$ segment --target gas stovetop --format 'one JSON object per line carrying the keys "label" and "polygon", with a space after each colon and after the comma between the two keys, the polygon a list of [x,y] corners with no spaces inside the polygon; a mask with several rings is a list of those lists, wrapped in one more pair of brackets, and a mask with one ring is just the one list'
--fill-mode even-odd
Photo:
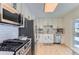
{"label": "gas stovetop", "polygon": [[16,51],[22,47],[25,43],[29,42],[29,40],[18,40],[14,39],[11,39],[3,41],[3,43],[0,43],[0,51]]}
{"label": "gas stovetop", "polygon": [[15,50],[19,47],[17,46],[13,46],[10,45],[6,46],[0,46],[0,51],[17,51]]}

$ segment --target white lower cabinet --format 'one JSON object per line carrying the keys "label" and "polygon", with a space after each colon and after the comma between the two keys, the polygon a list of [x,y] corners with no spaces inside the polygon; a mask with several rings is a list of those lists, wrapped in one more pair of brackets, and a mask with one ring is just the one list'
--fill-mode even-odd
{"label": "white lower cabinet", "polygon": [[39,34],[38,37],[38,42],[41,43],[53,43],[54,42],[54,38],[53,34]]}

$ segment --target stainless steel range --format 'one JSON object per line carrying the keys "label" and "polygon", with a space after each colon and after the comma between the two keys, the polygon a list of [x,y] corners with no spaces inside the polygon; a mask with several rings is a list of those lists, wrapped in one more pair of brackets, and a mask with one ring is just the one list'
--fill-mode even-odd
{"label": "stainless steel range", "polygon": [[[31,39],[27,39],[27,40],[19,40],[19,39],[8,39],[8,40],[3,41],[3,43],[0,43],[0,51],[1,53],[3,52],[5,55],[7,51],[9,53],[9,52],[11,53],[12,51],[13,55],[30,55],[31,54]],[[4,55],[2,54],[2,55]],[[5,52],[5,53],[4,52]],[[8,54],[7,55],[8,55]]]}

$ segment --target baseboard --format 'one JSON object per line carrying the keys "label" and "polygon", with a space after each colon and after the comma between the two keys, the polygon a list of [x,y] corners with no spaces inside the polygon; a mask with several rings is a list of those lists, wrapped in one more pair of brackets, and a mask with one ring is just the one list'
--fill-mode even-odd
{"label": "baseboard", "polygon": [[74,48],[70,47],[71,49],[79,55],[79,51],[78,51]]}
{"label": "baseboard", "polygon": [[75,48],[67,46],[68,45],[64,45],[66,46],[70,49],[75,52],[79,55],[79,50],[78,52]]}

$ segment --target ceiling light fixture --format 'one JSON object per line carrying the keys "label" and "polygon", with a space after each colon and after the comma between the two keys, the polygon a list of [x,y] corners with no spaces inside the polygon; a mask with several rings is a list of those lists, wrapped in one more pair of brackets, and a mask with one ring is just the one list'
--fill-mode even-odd
{"label": "ceiling light fixture", "polygon": [[53,12],[56,8],[58,4],[59,3],[45,3],[45,10],[46,14],[48,12]]}

